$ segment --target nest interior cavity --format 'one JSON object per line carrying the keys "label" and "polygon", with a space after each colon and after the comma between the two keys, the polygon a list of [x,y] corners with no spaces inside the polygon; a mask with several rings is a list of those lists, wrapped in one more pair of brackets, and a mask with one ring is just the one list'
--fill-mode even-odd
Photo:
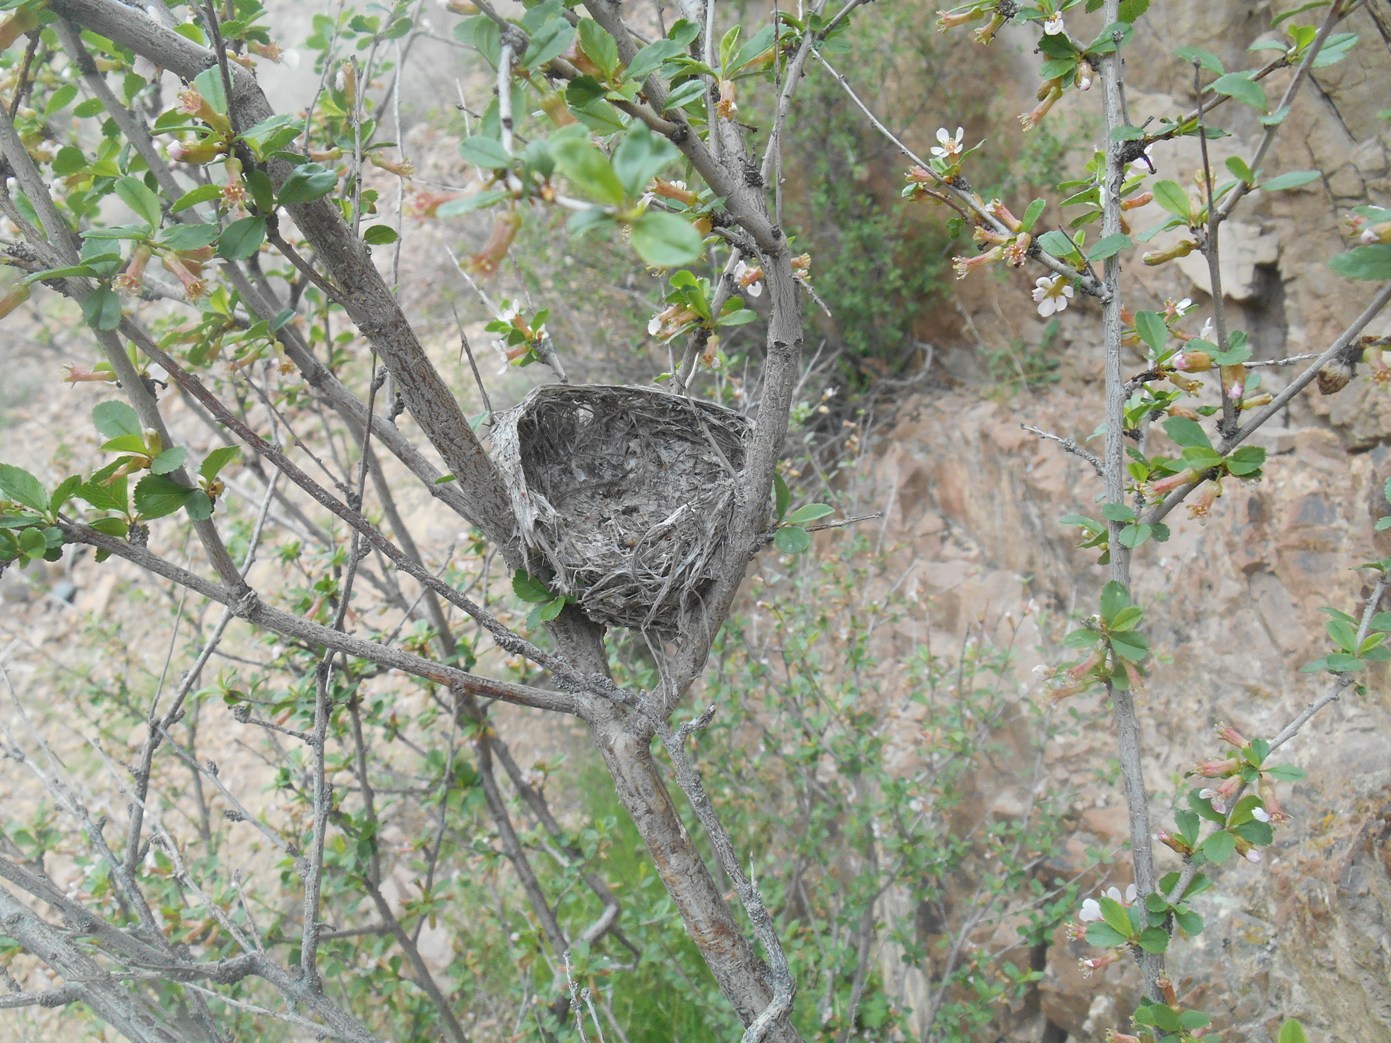
{"label": "nest interior cavity", "polygon": [[713,578],[711,561],[727,534],[734,503],[736,474],[742,466],[750,422],[728,409],[655,389],[604,385],[549,385],[534,389],[517,407],[497,415],[493,436],[494,455],[504,474],[519,522],[529,572],[537,572],[537,559],[550,569],[550,589],[576,598],[587,615],[596,622],[674,634]]}

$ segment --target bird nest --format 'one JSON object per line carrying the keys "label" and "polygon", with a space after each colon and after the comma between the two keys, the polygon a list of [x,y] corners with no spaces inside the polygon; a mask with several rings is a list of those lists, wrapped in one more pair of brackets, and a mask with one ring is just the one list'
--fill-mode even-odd
{"label": "bird nest", "polygon": [[658,390],[608,385],[536,387],[517,407],[497,414],[493,435],[494,456],[505,477],[519,523],[528,572],[546,574],[552,591],[573,597],[595,622],[674,634],[713,578],[712,561],[726,535],[734,503],[736,474],[743,464],[749,421],[728,409]]}

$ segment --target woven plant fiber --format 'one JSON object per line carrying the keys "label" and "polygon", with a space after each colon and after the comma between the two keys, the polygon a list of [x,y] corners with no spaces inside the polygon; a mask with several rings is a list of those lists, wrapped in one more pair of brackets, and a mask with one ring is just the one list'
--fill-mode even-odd
{"label": "woven plant fiber", "polygon": [[542,577],[553,591],[573,597],[595,622],[669,634],[676,634],[712,579],[711,562],[726,537],[750,423],[742,416],[722,407],[655,389],[610,385],[550,385],[534,388],[518,406],[496,415],[492,453],[505,477],[520,526],[528,573]]}

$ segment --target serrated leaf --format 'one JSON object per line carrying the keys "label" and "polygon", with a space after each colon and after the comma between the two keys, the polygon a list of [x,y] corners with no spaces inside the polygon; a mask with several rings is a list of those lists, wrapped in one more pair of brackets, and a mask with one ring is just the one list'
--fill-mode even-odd
{"label": "serrated leaf", "polygon": [[1100,921],[1093,921],[1087,925],[1085,933],[1086,940],[1092,945],[1102,948],[1112,948],[1124,944],[1128,941],[1128,935],[1120,933],[1108,924]]}
{"label": "serrated leaf", "polygon": [[1202,68],[1215,75],[1219,76],[1225,73],[1225,67],[1219,58],[1210,52],[1197,47],[1187,46],[1178,49],[1174,54],[1182,60],[1198,64]]}
{"label": "serrated leaf", "polygon": [[1269,191],[1287,190],[1308,184],[1321,178],[1322,174],[1316,170],[1307,170],[1305,171],[1292,171],[1261,182],[1259,186],[1262,190]]}
{"label": "serrated leaf", "polygon": [[150,470],[153,474],[160,475],[171,473],[181,467],[187,454],[185,447],[172,447],[156,455],[150,462]]}
{"label": "serrated leaf", "polygon": [[1027,208],[1021,222],[1021,230],[1030,233],[1047,206],[1044,199],[1034,199]]}
{"label": "serrated leaf", "polygon": [[1117,632],[1110,635],[1109,644],[1115,654],[1123,659],[1133,663],[1140,663],[1149,655],[1148,639],[1142,634],[1129,632]]}
{"label": "serrated leaf", "polygon": [[798,508],[784,519],[786,523],[793,525],[801,525],[818,520],[834,513],[834,508],[826,504],[820,503],[811,503]]}
{"label": "serrated leaf", "polygon": [[228,111],[226,94],[221,69],[216,65],[212,65],[197,75],[194,80],[194,86],[215,112],[225,115]]}
{"label": "serrated leaf", "polygon": [[1144,951],[1155,954],[1166,952],[1169,942],[1169,936],[1167,931],[1160,927],[1149,927],[1140,932],[1137,938],[1137,943]]}
{"label": "serrated leaf", "polygon": [[546,586],[523,570],[518,569],[513,575],[512,586],[515,594],[524,601],[531,603],[547,603],[557,596]]}
{"label": "serrated leaf", "polygon": [[392,244],[398,240],[399,236],[397,232],[393,227],[383,224],[376,224],[367,228],[363,235],[364,242],[371,246]]}
{"label": "serrated leaf", "polygon": [[656,267],[673,267],[694,262],[701,256],[703,238],[689,221],[673,213],[648,210],[632,226],[632,244],[639,256],[646,264]]}
{"label": "serrated leaf", "polygon": [[1171,180],[1160,180],[1151,187],[1155,200],[1165,210],[1187,223],[1190,219],[1190,203],[1188,195],[1178,183]]}
{"label": "serrated leaf", "polygon": [[246,259],[256,254],[265,239],[266,231],[266,222],[264,217],[256,216],[248,216],[235,221],[224,229],[218,237],[217,255],[227,260],[237,261]]}
{"label": "serrated leaf", "polygon": [[791,502],[791,492],[781,474],[774,472],[773,481],[773,486],[775,505],[775,520],[782,521]]}
{"label": "serrated leaf", "polygon": [[650,181],[679,156],[678,150],[666,139],[655,134],[642,123],[636,121],[614,152],[612,159],[612,166],[623,186],[628,198],[638,198],[644,193]]}
{"label": "serrated leaf", "polygon": [[1136,314],[1135,321],[1135,328],[1146,345],[1157,353],[1162,351],[1168,339],[1169,331],[1162,316],[1158,313],[1153,311],[1141,311]]}
{"label": "serrated leaf", "polygon": [[134,502],[136,510],[143,519],[149,520],[173,514],[183,507],[195,490],[181,485],[161,475],[149,474],[142,478],[136,486],[134,492]]}
{"label": "serrated leaf", "polygon": [[85,321],[98,331],[109,332],[119,328],[122,316],[120,300],[116,294],[109,286],[100,285],[81,301],[81,309]]}
{"label": "serrated leaf", "polygon": [[1243,159],[1233,155],[1224,162],[1227,167],[1236,178],[1249,186],[1255,182],[1255,175]]}
{"label": "serrated leaf", "polygon": [[1051,256],[1063,260],[1076,257],[1078,252],[1074,244],[1065,234],[1060,231],[1053,229],[1045,233],[1037,239],[1040,247]]}
{"label": "serrated leaf", "polygon": [[1206,434],[1198,423],[1185,417],[1170,417],[1163,424],[1166,433],[1175,444],[1184,447],[1201,447],[1211,449],[1211,444]]}
{"label": "serrated leaf", "polygon": [[114,187],[115,193],[127,206],[153,230],[160,226],[162,219],[161,207],[158,195],[150,189],[138,178],[128,176],[116,180]]}
{"label": "serrated leaf", "polygon": [[177,224],[162,230],[157,239],[158,243],[174,251],[184,251],[197,250],[212,244],[220,231],[217,226],[210,224]]}
{"label": "serrated leaf", "polygon": [[300,165],[286,178],[277,196],[277,203],[282,206],[300,204],[320,198],[334,189],[338,183],[338,176],[337,172],[320,164],[311,162]]}
{"label": "serrated leaf", "polygon": [[198,521],[208,520],[213,515],[213,501],[201,488],[190,491],[183,503],[184,510],[191,520]]}
{"label": "serrated leaf", "polygon": [[141,438],[143,444],[143,429],[135,410],[126,403],[114,400],[96,404],[92,411],[92,419],[98,431],[107,438],[113,438],[125,435],[135,435]]}
{"label": "serrated leaf", "polygon": [[574,27],[562,16],[558,15],[544,22],[532,33],[525,53],[522,58],[522,65],[529,69],[536,69],[562,54],[569,46],[575,35]]}
{"label": "serrated leaf", "polygon": [[593,19],[584,18],[579,21],[578,30],[581,46],[586,54],[607,78],[611,78],[618,64],[618,51],[615,39]]}
{"label": "serrated leaf", "polygon": [[1305,778],[1307,774],[1303,769],[1291,764],[1278,764],[1263,767],[1262,772],[1273,780],[1290,782],[1299,781]]}
{"label": "serrated leaf", "polygon": [[1105,260],[1119,253],[1132,245],[1130,237],[1123,233],[1114,233],[1099,240],[1087,251],[1086,256],[1088,260],[1093,262]]}
{"label": "serrated leaf", "polygon": [[1109,624],[1110,620],[1114,619],[1119,612],[1130,604],[1129,594],[1125,586],[1119,582],[1112,580],[1105,584],[1100,594],[1100,613],[1103,621]]}
{"label": "serrated leaf", "polygon": [[565,597],[556,597],[542,605],[537,614],[540,621],[547,622],[556,618],[564,609],[566,602]]}
{"label": "serrated leaf", "polygon": [[626,75],[630,79],[644,80],[659,69],[665,61],[683,53],[683,46],[676,41],[668,38],[661,38],[644,47],[636,53],[627,68]]}
{"label": "serrated leaf", "polygon": [[1263,113],[1267,111],[1268,104],[1264,88],[1252,79],[1252,74],[1248,72],[1224,74],[1212,83],[1211,89],[1220,94],[1226,95]]}
{"label": "serrated leaf", "polygon": [[49,506],[49,495],[37,478],[25,470],[14,465],[0,464],[0,497],[30,508],[41,513],[47,513]]}
{"label": "serrated leaf", "polygon": [[1360,246],[1332,258],[1329,262],[1329,267],[1337,274],[1349,279],[1382,281],[1391,279],[1391,244],[1381,243],[1365,246]]}
{"label": "serrated leaf", "polygon": [[484,169],[499,170],[510,168],[514,158],[508,154],[498,139],[485,135],[474,135],[463,140],[459,146],[460,155],[466,161]]}
{"label": "serrated leaf", "polygon": [[239,455],[241,449],[236,446],[226,446],[214,450],[209,453],[199,468],[199,475],[206,481],[210,482],[215,479],[222,469]]}
{"label": "serrated leaf", "polygon": [[1199,850],[1207,859],[1215,864],[1221,864],[1229,860],[1235,852],[1236,844],[1236,839],[1234,835],[1221,829],[1209,835],[1200,846]]}
{"label": "serrated leaf", "polygon": [[570,136],[553,142],[551,148],[552,156],[558,168],[582,193],[599,202],[616,206],[624,203],[625,193],[623,185],[615,172],[609,159],[589,139]]}
{"label": "serrated leaf", "polygon": [[806,550],[812,543],[811,537],[806,529],[796,525],[782,526],[775,532],[774,543],[777,548],[785,553],[796,554]]}

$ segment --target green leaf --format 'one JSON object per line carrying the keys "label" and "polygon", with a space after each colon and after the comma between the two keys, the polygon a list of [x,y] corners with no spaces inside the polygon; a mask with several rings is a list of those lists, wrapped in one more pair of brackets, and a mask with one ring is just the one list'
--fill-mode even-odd
{"label": "green leaf", "polygon": [[1100,612],[1102,620],[1108,625],[1117,615],[1124,608],[1130,604],[1129,594],[1125,586],[1119,582],[1113,580],[1106,583],[1102,589],[1100,600]]}
{"label": "green leaf", "polygon": [[1262,772],[1272,780],[1289,782],[1300,781],[1306,777],[1306,773],[1303,769],[1291,764],[1278,764],[1263,767]]}
{"label": "green leaf", "polygon": [[246,171],[243,176],[244,182],[257,210],[266,215],[275,209],[274,187],[269,175],[260,169],[252,169]]}
{"label": "green leaf", "polygon": [[1336,273],[1348,279],[1381,281],[1391,279],[1391,244],[1381,243],[1356,248],[1332,258],[1328,266]]}
{"label": "green leaf", "polygon": [[1102,505],[1101,512],[1102,516],[1110,521],[1123,522],[1130,522],[1135,520],[1136,516],[1132,507],[1122,503],[1108,503]]}
{"label": "green leaf", "polygon": [[1118,931],[1105,922],[1093,921],[1087,925],[1085,936],[1087,941],[1092,945],[1103,948],[1112,948],[1126,943],[1129,936]]}
{"label": "green leaf", "polygon": [[180,447],[172,447],[161,452],[152,459],[150,465],[150,470],[153,474],[160,475],[171,473],[181,467],[187,454],[186,448]]}
{"label": "green leaf", "polygon": [[1187,46],[1179,49],[1174,53],[1182,60],[1196,64],[1215,75],[1220,76],[1226,71],[1223,64],[1217,56],[1208,51],[1195,47]]}
{"label": "green leaf", "polygon": [[1243,159],[1233,155],[1226,160],[1225,164],[1231,173],[1241,181],[1249,186],[1255,183],[1255,175]]}
{"label": "green leaf", "polygon": [[62,481],[50,496],[47,506],[49,515],[54,517],[62,508],[74,495],[82,483],[82,478],[77,475],[72,475]]}
{"label": "green leaf", "polygon": [[585,18],[580,20],[578,29],[581,45],[585,53],[607,78],[611,78],[618,64],[618,55],[617,44],[611,35],[592,19]]}
{"label": "green leaf", "polygon": [[214,450],[209,453],[199,468],[199,475],[206,481],[210,482],[233,460],[240,454],[240,448],[236,446],[226,446]]}
{"label": "green leaf", "polygon": [[1160,180],[1151,187],[1155,200],[1163,209],[1186,222],[1191,221],[1191,211],[1189,197],[1182,187],[1178,183],[1171,180]]}
{"label": "green leaf", "polygon": [[1140,663],[1149,655],[1148,639],[1142,634],[1130,632],[1112,632],[1109,638],[1109,643],[1112,650],[1117,656],[1133,663]]}
{"label": "green leaf", "polygon": [[557,596],[546,586],[523,570],[519,569],[513,575],[512,586],[515,594],[524,601],[532,603],[544,603],[550,601]]}
{"label": "green leaf", "polygon": [[812,541],[810,535],[806,529],[796,525],[788,525],[780,528],[775,532],[774,543],[777,548],[785,553],[792,554],[800,553],[808,548]]}
{"label": "green leaf", "polygon": [[377,224],[369,227],[364,231],[363,240],[370,246],[392,244],[398,240],[399,236],[397,232],[393,227],[383,224]]}
{"label": "green leaf", "polygon": [[23,505],[41,513],[47,513],[49,506],[49,496],[40,482],[32,474],[14,465],[0,464],[0,497]]}
{"label": "green leaf", "polygon": [[526,51],[521,60],[523,66],[529,69],[536,69],[562,54],[569,46],[575,35],[574,27],[562,16],[556,16],[542,23],[532,34]]}
{"label": "green leaf", "polygon": [[1077,250],[1074,244],[1065,234],[1060,231],[1053,229],[1045,233],[1037,239],[1040,247],[1051,256],[1062,260],[1077,257]]}
{"label": "green leaf", "polygon": [[704,96],[704,82],[697,77],[693,77],[672,88],[663,107],[663,112],[681,108]]}
{"label": "green leaf", "polygon": [[1093,262],[1105,260],[1119,253],[1132,245],[1130,237],[1123,233],[1116,233],[1099,239],[1087,252],[1086,256],[1088,260]]}
{"label": "green leaf", "polygon": [[1184,417],[1171,417],[1164,422],[1163,426],[1167,435],[1176,444],[1182,447],[1201,447],[1211,449],[1211,443],[1202,428],[1197,422]]}
{"label": "green leaf", "polygon": [[266,221],[264,217],[256,216],[248,216],[235,221],[224,229],[218,237],[217,246],[217,255],[227,260],[237,261],[246,259],[256,254],[265,239],[266,231]]}
{"label": "green leaf", "polygon": [[228,111],[228,106],[221,69],[217,65],[213,65],[199,73],[194,80],[194,86],[207,101],[209,105],[215,112],[225,115]]}
{"label": "green leaf", "polygon": [[1224,459],[1216,450],[1199,446],[1190,446],[1183,449],[1181,456],[1184,463],[1188,468],[1196,472],[1201,472],[1224,465]]}
{"label": "green leaf", "polygon": [[190,491],[183,503],[184,510],[190,519],[196,521],[203,521],[211,518],[213,511],[213,501],[201,488]]}
{"label": "green leaf", "polygon": [[557,617],[565,607],[567,600],[563,597],[556,597],[542,605],[538,613],[538,618],[543,622],[547,622]]}
{"label": "green leaf", "polygon": [[631,79],[644,80],[659,69],[666,60],[684,52],[681,44],[669,38],[661,38],[644,47],[635,54],[626,71],[626,76]]}
{"label": "green leaf", "polygon": [[773,484],[775,504],[775,520],[781,521],[786,513],[791,500],[791,493],[781,474],[775,472],[773,478]]}
{"label": "green leaf", "polygon": [[1044,199],[1034,199],[1027,208],[1021,222],[1021,230],[1030,233],[1047,206]]}
{"label": "green leaf", "polygon": [[1139,606],[1129,605],[1119,611],[1108,625],[1108,630],[1114,634],[1131,631],[1143,619],[1143,610]]}
{"label": "green leaf", "polygon": [[463,140],[459,146],[460,155],[466,161],[484,169],[499,170],[511,168],[514,159],[506,151],[498,139],[485,135],[474,135]]}
{"label": "green leaf", "polygon": [[613,154],[612,166],[623,186],[628,198],[638,198],[644,193],[653,178],[679,156],[678,150],[666,139],[655,134],[642,123],[636,121]]}
{"label": "green leaf", "polygon": [[158,228],[162,220],[161,206],[158,195],[146,186],[140,179],[128,176],[117,180],[114,187],[117,196],[139,217],[152,229]]}
{"label": "green leaf", "polygon": [[1250,72],[1224,74],[1212,83],[1211,89],[1220,94],[1226,95],[1263,113],[1267,111],[1267,99],[1263,86],[1254,81]]}
{"label": "green leaf", "polygon": [[730,327],[747,324],[757,321],[759,317],[757,313],[747,308],[737,308],[723,312],[716,324],[722,327]]}
{"label": "green leaf", "polygon": [[1226,467],[1230,474],[1238,477],[1254,475],[1262,469],[1266,458],[1266,450],[1258,446],[1243,446],[1226,459]]}
{"label": "green leaf", "polygon": [[1200,915],[1188,909],[1174,909],[1174,915],[1175,921],[1184,932],[1191,937],[1195,937],[1201,934],[1204,927],[1204,923]]}
{"label": "green leaf", "polygon": [[1220,830],[1209,835],[1200,846],[1199,850],[1207,859],[1215,864],[1221,864],[1229,860],[1235,852],[1236,840],[1234,835],[1224,830]]}
{"label": "green leaf", "polygon": [[126,454],[148,455],[148,447],[143,434],[128,434],[114,437],[103,443],[101,447],[103,451]]}
{"label": "green leaf", "polygon": [[624,202],[625,192],[623,184],[615,172],[608,157],[585,137],[569,136],[552,142],[551,150],[554,161],[563,174],[581,191],[592,199],[602,203],[617,206]]}
{"label": "green leaf", "polygon": [[1168,932],[1160,927],[1149,927],[1141,931],[1137,938],[1137,943],[1141,949],[1147,952],[1156,954],[1165,952],[1168,946],[1169,938]]}
{"label": "green leaf", "polygon": [[92,411],[92,419],[98,431],[107,438],[114,438],[124,435],[135,435],[143,440],[143,429],[135,410],[126,403],[118,401],[107,401],[97,404]]}
{"label": "green leaf", "polygon": [[1292,1018],[1288,1018],[1281,1025],[1277,1037],[1277,1043],[1308,1043],[1308,1038],[1300,1022]]}
{"label": "green leaf", "polygon": [[215,241],[219,233],[218,227],[211,224],[199,223],[201,224],[176,224],[166,228],[159,234],[157,242],[173,251],[186,251],[197,250],[210,245]]}
{"label": "green leaf", "polygon": [[824,503],[813,503],[804,505],[791,513],[785,518],[786,524],[801,525],[818,520],[834,513],[834,508]]}
{"label": "green leaf", "polygon": [[1261,182],[1259,186],[1263,191],[1275,191],[1296,188],[1320,179],[1322,175],[1318,170],[1306,170],[1304,171],[1292,171]]}
{"label": "green leaf", "polygon": [[1338,619],[1332,619],[1326,625],[1326,631],[1340,649],[1354,654],[1357,650],[1357,628],[1348,622]]}
{"label": "green leaf", "polygon": [[1168,339],[1169,332],[1163,317],[1159,313],[1152,311],[1142,311],[1136,314],[1135,327],[1144,342],[1156,353],[1161,352]]}
{"label": "green leaf", "polygon": [[114,291],[107,285],[100,285],[81,301],[81,308],[84,320],[96,330],[109,332],[119,328],[122,316],[120,300]]}
{"label": "green leaf", "polygon": [[300,204],[317,199],[327,194],[335,188],[338,182],[337,172],[320,164],[311,162],[298,166],[285,180],[276,199],[281,206]]}
{"label": "green leaf", "polygon": [[134,493],[134,502],[137,511],[142,518],[148,520],[170,515],[182,508],[196,490],[181,485],[161,475],[149,474],[142,478],[136,486]]}
{"label": "green leaf", "polygon": [[660,211],[648,210],[632,225],[632,243],[637,253],[646,264],[656,267],[673,267],[694,262],[701,256],[703,239],[690,222],[675,214]]}

